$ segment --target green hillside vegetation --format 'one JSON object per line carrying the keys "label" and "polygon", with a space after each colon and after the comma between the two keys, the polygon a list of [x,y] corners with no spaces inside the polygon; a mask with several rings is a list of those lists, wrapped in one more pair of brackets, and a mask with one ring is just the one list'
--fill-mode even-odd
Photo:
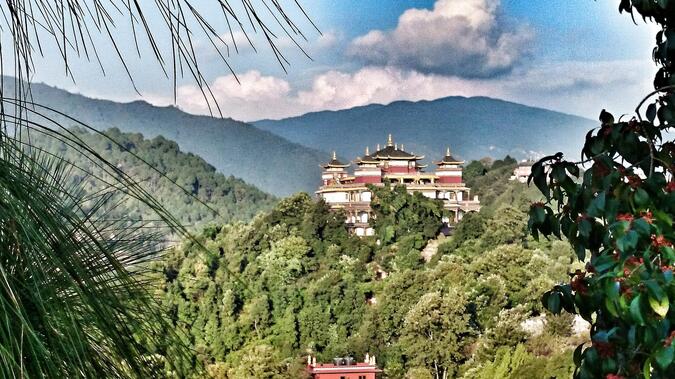
{"label": "green hillside vegetation", "polygon": [[[239,220],[248,221],[257,213],[271,209],[276,199],[239,179],[218,173],[215,168],[196,155],[182,152],[176,143],[160,136],[148,140],[138,133],[124,133],[117,129],[106,130],[105,134],[121,146],[114,143],[100,135],[91,133],[81,128],[72,128],[71,132],[103,157],[140,183],[147,190],[184,225],[194,230],[210,223],[222,224]],[[72,184],[82,185],[86,193],[96,196],[112,192],[106,183],[114,182],[91,160],[59,140],[34,133],[30,136],[34,144],[80,167],[71,171]],[[136,200],[128,198],[121,202],[119,193],[107,200],[106,217],[145,221],[151,223],[156,216],[153,211]]]}
{"label": "green hillside vegetation", "polygon": [[[290,142],[271,133],[263,131],[248,124],[231,119],[188,114],[173,106],[157,107],[142,101],[123,103],[89,98],[43,84],[31,83],[31,97],[34,102],[50,107],[100,131],[115,128],[128,133],[141,133],[147,138],[162,136],[177,143],[182,151],[198,155],[225,175],[240,178],[266,192],[279,196],[286,196],[299,191],[313,192],[320,183],[320,163],[330,160],[328,154]],[[72,120],[47,110],[48,117],[66,126],[73,125]],[[13,93],[14,78],[6,78],[4,93]]]}
{"label": "green hillside vegetation", "polygon": [[441,204],[420,195],[410,195],[398,187],[375,190],[376,237],[361,239],[347,234],[341,213],[330,213],[326,204],[301,193],[282,200],[272,211],[255,218],[251,223],[236,223],[205,229],[197,239],[207,247],[206,251],[189,242],[174,250],[158,268],[159,291],[168,316],[194,353],[191,359],[177,364],[187,369],[203,368],[213,378],[303,378],[306,354],[316,354],[318,361],[330,361],[333,357],[350,355],[362,360],[366,353],[376,356],[385,378],[506,378],[571,377],[572,367],[571,350],[583,339],[571,333],[572,316],[548,316],[539,333],[529,333],[520,326],[523,321],[542,314],[541,295],[555,283],[568,280],[573,253],[566,242],[534,241],[526,234],[528,189],[522,184],[503,180],[504,173],[497,168],[476,179],[483,194],[496,193],[487,211],[469,215],[460,224],[455,235],[442,242],[439,252],[428,264],[419,256],[428,239],[435,238],[439,227],[428,223],[442,212]]}

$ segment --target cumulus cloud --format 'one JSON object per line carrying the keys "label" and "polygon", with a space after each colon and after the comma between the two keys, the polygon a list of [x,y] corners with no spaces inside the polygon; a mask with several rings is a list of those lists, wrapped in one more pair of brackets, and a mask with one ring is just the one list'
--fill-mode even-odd
{"label": "cumulus cloud", "polygon": [[[240,82],[239,84],[233,75],[227,75],[219,77],[209,84],[209,88],[224,115],[240,120],[251,120],[257,115],[264,117],[280,117],[287,114],[289,108],[294,108],[287,102],[290,98],[291,86],[287,81],[273,76],[262,75],[259,71],[251,70],[237,76]],[[202,93],[196,85],[184,85],[177,88],[177,102],[179,107],[191,113],[206,114],[211,113]]]}
{"label": "cumulus cloud", "polygon": [[509,26],[499,12],[500,0],[437,0],[432,9],[409,9],[402,14],[395,29],[388,31],[374,30],[354,40],[348,51],[351,56],[359,58],[370,64],[395,66],[405,69],[410,69],[425,73],[459,76],[469,78],[490,78],[508,73],[527,55],[534,36],[532,30],[526,26]]}
{"label": "cumulus cloud", "polygon": [[[266,118],[283,118],[321,110],[336,110],[375,103],[388,103],[399,100],[430,100],[448,96],[489,96],[595,118],[597,112],[604,107],[617,113],[630,111],[639,100],[639,95],[648,91],[653,73],[649,62],[633,61],[609,61],[605,62],[569,62],[553,63],[530,69],[520,69],[497,79],[467,78],[421,73],[394,67],[366,67],[353,72],[333,70],[316,75],[307,88],[294,88],[285,80],[253,71],[239,75],[242,85],[237,84],[231,75],[220,77],[211,83],[211,89],[225,115],[239,120],[250,121]],[[200,92],[195,86],[183,86],[178,89],[178,105],[187,112],[207,114],[208,109]],[[608,96],[607,93],[625,93],[628,96]],[[157,104],[166,103],[154,98],[153,102]]]}
{"label": "cumulus cloud", "polygon": [[341,37],[338,32],[333,30],[329,30],[320,35],[317,39],[315,44],[317,48],[321,49],[325,49],[330,48],[336,45],[339,41]]}

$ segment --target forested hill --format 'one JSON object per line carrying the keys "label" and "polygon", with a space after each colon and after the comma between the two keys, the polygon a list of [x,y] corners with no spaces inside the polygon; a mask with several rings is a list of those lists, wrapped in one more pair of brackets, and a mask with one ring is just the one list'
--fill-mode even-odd
{"label": "forested hill", "polygon": [[[238,177],[266,192],[281,196],[300,191],[313,192],[321,181],[319,163],[329,160],[329,155],[288,141],[275,135],[256,128],[248,124],[230,119],[191,115],[173,107],[157,107],[141,101],[122,103],[88,98],[42,84],[32,84],[31,91],[35,102],[58,110],[98,130],[103,130],[116,127],[125,132],[141,133],[149,139],[160,135],[177,142],[181,150],[199,155],[223,174]],[[5,79],[5,93],[13,93],[14,79]],[[71,126],[72,122],[61,117],[56,117],[67,126]]]}
{"label": "forested hill", "polygon": [[306,378],[305,360],[308,353],[315,354],[318,362],[330,362],[333,357],[350,355],[361,361],[366,353],[376,356],[383,378],[526,379],[544,377],[570,378],[573,373],[572,350],[584,340],[573,332],[571,315],[542,317],[541,294],[555,284],[567,280],[573,253],[566,241],[535,241],[526,236],[527,213],[532,194],[523,183],[507,181],[514,164],[497,168],[494,164],[470,178],[479,193],[489,199],[483,211],[466,215],[453,236],[440,240],[437,254],[427,263],[420,256],[428,240],[436,237],[442,205],[419,194],[409,195],[403,188],[374,190],[375,237],[359,238],[348,234],[341,214],[329,212],[327,205],[301,193],[280,201],[273,210],[249,223],[206,228],[199,237],[207,249],[190,242],[172,252],[156,269],[167,315],[184,337],[194,355],[185,360],[166,362],[195,372],[193,379],[204,377],[198,370],[203,367],[211,377],[227,379]]}
{"label": "forested hill", "polygon": [[[259,212],[270,210],[277,201],[274,197],[239,179],[218,173],[215,168],[196,155],[182,152],[176,143],[161,137],[146,139],[140,134],[123,133],[117,129],[105,130],[106,135],[119,144],[121,147],[100,135],[90,133],[77,127],[70,130],[106,160],[122,170],[138,182],[149,192],[184,225],[191,229],[196,230],[206,224],[250,220]],[[36,145],[73,163],[79,168],[70,172],[73,182],[80,183],[89,194],[105,193],[106,187],[103,180],[110,181],[103,170],[81,154],[57,140],[34,133],[30,136]],[[123,217],[133,220],[151,220],[157,217],[148,208],[136,200],[128,199],[118,204],[118,198],[108,200],[107,218]],[[213,210],[200,203],[195,197],[210,206]],[[164,173],[165,177],[155,171],[152,167]],[[181,190],[178,186],[187,189],[187,193]]]}
{"label": "forested hill", "polygon": [[453,150],[453,154],[467,160],[490,156],[494,158],[510,155],[519,159],[535,155],[560,151],[570,152],[579,150],[586,131],[597,125],[594,121],[553,111],[485,97],[448,97],[430,101],[400,101],[385,105],[370,105],[343,110],[317,112],[277,121],[265,120],[252,123],[257,127],[274,133],[289,140],[324,151],[336,150],[338,154],[350,158],[363,155],[365,144],[370,144],[371,152],[376,143],[384,144],[389,133],[393,134],[395,142],[403,143],[408,151],[425,155],[429,161],[441,158],[448,144]]}

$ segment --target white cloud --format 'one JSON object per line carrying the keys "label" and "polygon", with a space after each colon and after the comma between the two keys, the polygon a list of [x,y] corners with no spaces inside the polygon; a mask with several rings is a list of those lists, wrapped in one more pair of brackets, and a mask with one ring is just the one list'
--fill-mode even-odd
{"label": "white cloud", "polygon": [[354,40],[349,49],[350,55],[361,59],[370,64],[394,66],[426,73],[449,75],[471,78],[484,78],[502,75],[511,71],[529,51],[534,36],[532,30],[525,25],[517,26],[508,26],[499,12],[500,0],[437,0],[432,9],[408,9],[400,16],[396,29],[389,31],[374,30]]}
{"label": "white cloud", "polygon": [[[609,61],[605,62],[566,62],[543,65],[529,69],[522,68],[502,77],[493,79],[468,79],[459,77],[428,74],[392,67],[367,67],[351,72],[333,70],[322,73],[313,78],[309,87],[304,89],[293,88],[287,81],[255,71],[249,71],[239,76],[242,84],[238,85],[231,75],[219,77],[210,85],[224,115],[240,120],[249,121],[267,118],[282,118],[320,110],[336,110],[375,103],[387,103],[399,100],[430,100],[447,96],[488,96],[595,118],[597,114],[603,107],[616,113],[630,112],[638,101],[640,94],[648,92],[653,73],[648,62],[636,61]],[[181,86],[178,91],[178,106],[191,113],[209,113],[200,91],[194,86]],[[159,99],[154,98],[155,103],[164,104]],[[615,96],[618,92],[625,96]]]}
{"label": "white cloud", "polygon": [[326,49],[330,48],[334,46],[338,43],[341,38],[341,34],[340,36],[336,31],[330,30],[325,32],[319,36],[314,44],[311,44],[319,49]]}
{"label": "white cloud", "polygon": [[[287,114],[289,105],[285,100],[290,98],[291,87],[287,81],[271,76],[264,76],[258,71],[253,70],[237,75],[240,82],[239,84],[233,75],[228,75],[219,77],[209,84],[209,89],[218,104],[224,115],[240,120],[252,120],[257,114],[266,117],[279,117]],[[189,112],[203,114],[216,113],[215,109],[210,111],[202,93],[196,85],[182,85],[177,90],[177,102],[179,107]],[[207,97],[212,97],[209,93]]]}

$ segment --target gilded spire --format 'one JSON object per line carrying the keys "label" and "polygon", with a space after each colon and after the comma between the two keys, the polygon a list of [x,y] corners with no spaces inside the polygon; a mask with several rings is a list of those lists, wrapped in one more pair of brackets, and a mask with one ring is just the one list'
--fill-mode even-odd
{"label": "gilded spire", "polygon": [[332,153],[332,159],[334,160],[338,159],[336,157],[336,153],[334,150]]}
{"label": "gilded spire", "polygon": [[369,151],[369,147],[367,145],[365,149],[365,154],[366,156],[370,155]]}
{"label": "gilded spire", "polygon": [[450,156],[450,149],[451,148],[447,147],[446,154],[446,156]]}
{"label": "gilded spire", "polygon": [[388,134],[388,137],[387,146],[393,146],[393,143],[392,134]]}
{"label": "gilded spire", "polygon": [[381,150],[381,148],[380,144],[377,144],[377,151]]}
{"label": "gilded spire", "polygon": [[400,150],[404,151],[404,144],[401,144],[400,146]]}

